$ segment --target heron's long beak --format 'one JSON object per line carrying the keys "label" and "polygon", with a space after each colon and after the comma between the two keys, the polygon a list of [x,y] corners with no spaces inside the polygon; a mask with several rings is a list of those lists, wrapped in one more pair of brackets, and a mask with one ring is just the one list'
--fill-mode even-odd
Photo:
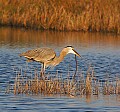
{"label": "heron's long beak", "polygon": [[73,48],[72,50],[75,52],[75,56],[76,54],[79,58],[80,57],[82,56],[76,52],[78,51],[75,51]]}

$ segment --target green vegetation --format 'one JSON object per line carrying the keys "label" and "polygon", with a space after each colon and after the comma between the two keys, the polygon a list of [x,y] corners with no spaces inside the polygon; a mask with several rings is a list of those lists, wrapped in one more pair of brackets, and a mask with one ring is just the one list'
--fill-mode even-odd
{"label": "green vegetation", "polygon": [[0,24],[2,25],[17,26],[22,27],[40,29],[49,29],[67,31],[81,31],[79,30],[88,31],[97,31],[114,32],[118,34],[120,34],[120,1],[118,0],[0,0]]}

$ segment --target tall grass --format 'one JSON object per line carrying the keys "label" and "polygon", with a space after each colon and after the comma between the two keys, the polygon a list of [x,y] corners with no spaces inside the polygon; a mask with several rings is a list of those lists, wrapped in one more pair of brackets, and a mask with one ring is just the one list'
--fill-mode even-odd
{"label": "tall grass", "polygon": [[88,31],[101,31],[114,32],[118,34],[120,34],[120,4],[119,0],[69,0],[22,0],[0,0],[0,23],[1,25],[20,26],[28,28],[43,29],[63,30],[64,31],[81,31],[79,30]]}
{"label": "tall grass", "polygon": [[[111,78],[106,77],[103,81],[101,79],[101,81],[97,78],[95,76],[93,69],[90,68],[87,72],[86,74],[78,73],[77,73],[75,77],[71,76],[69,71],[67,77],[63,77],[61,73],[59,75],[57,71],[57,73],[53,75],[48,74],[44,74],[45,78],[42,77],[41,73],[35,72],[33,77],[28,77],[26,73],[24,74],[18,73],[14,79],[14,84],[10,84],[7,89],[8,94],[10,92],[11,92],[15,94],[25,94],[29,95],[33,94],[37,95],[39,94],[44,96],[55,95],[74,97],[85,95],[89,96],[92,95],[98,95],[102,94],[105,95],[120,94],[120,80],[118,77],[114,78],[114,81],[112,81],[111,82]],[[112,79],[113,80],[113,77]]]}

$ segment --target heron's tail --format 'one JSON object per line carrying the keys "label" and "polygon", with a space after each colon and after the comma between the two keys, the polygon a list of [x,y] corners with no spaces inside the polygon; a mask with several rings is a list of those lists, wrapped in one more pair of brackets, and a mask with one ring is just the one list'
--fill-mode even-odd
{"label": "heron's tail", "polygon": [[21,57],[24,56],[24,53],[22,53],[18,55]]}

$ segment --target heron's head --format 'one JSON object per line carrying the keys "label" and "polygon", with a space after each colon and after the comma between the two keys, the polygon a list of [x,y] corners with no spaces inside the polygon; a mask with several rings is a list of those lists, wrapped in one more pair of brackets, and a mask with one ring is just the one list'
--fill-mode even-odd
{"label": "heron's head", "polygon": [[78,52],[76,51],[75,50],[72,46],[68,46],[64,48],[64,50],[67,54],[71,53],[77,55],[75,56],[81,57],[80,54],[76,53]]}

